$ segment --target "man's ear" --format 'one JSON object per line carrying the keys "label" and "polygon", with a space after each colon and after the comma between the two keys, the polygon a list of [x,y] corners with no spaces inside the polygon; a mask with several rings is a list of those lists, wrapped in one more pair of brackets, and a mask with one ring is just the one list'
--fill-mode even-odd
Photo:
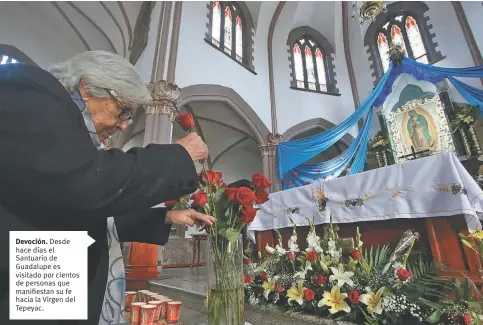
{"label": "man's ear", "polygon": [[81,95],[81,96],[84,100],[89,98],[93,96],[92,95],[89,91],[86,86],[86,83],[84,79],[82,77],[79,84],[79,91]]}

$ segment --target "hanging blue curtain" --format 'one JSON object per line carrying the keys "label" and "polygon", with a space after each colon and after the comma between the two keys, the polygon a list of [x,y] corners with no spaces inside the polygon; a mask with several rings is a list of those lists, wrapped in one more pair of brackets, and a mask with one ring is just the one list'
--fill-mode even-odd
{"label": "hanging blue curtain", "polygon": [[461,94],[470,105],[475,106],[479,108],[480,113],[483,113],[483,90],[471,86],[456,79],[452,77],[448,77],[448,78],[454,86],[457,91]]}
{"label": "hanging blue curtain", "polygon": [[279,176],[282,179],[287,172],[309,160],[325,150],[334,144],[344,136],[350,129],[354,127],[361,118],[372,108],[374,100],[376,99],[390,74],[393,65],[390,65],[387,73],[383,77],[377,86],[363,104],[352,114],[340,124],[329,129],[319,134],[303,139],[284,142],[278,144],[277,152]]}
{"label": "hanging blue curtain", "polygon": [[372,117],[373,113],[371,109],[365,116],[363,125],[355,140],[352,142],[346,150],[337,156],[327,161],[316,164],[303,164],[286,173],[283,178],[283,189],[286,189],[301,186],[309,184],[315,180],[322,179],[328,177],[337,177],[344,171],[352,160],[356,156],[348,174],[352,174],[359,173],[364,167],[370,128],[372,124]]}

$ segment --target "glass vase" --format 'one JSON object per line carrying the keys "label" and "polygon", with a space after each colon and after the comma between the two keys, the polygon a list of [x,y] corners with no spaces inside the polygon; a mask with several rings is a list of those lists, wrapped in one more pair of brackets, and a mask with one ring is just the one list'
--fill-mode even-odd
{"label": "glass vase", "polygon": [[208,325],[244,325],[244,297],[243,242],[241,234],[237,239],[230,241],[226,238],[218,235],[210,235],[208,241],[210,252],[210,256],[208,259],[208,293],[207,298],[208,320]]}

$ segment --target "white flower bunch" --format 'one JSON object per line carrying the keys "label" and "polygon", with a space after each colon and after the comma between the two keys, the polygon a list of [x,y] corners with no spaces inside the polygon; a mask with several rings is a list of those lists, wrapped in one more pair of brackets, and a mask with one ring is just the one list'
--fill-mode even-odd
{"label": "white flower bunch", "polygon": [[383,298],[383,309],[387,312],[396,313],[400,315],[400,316],[405,315],[410,315],[422,321],[424,317],[423,313],[418,305],[414,303],[410,302],[404,294],[400,294],[396,296],[387,296]]}
{"label": "white flower bunch", "polygon": [[300,250],[297,243],[297,236],[295,232],[289,239],[288,242],[288,251],[293,252],[291,253],[296,253],[300,251]]}
{"label": "white flower bunch", "polygon": [[306,252],[314,251],[319,254],[323,254],[323,250],[320,244],[321,244],[321,240],[319,236],[318,237],[313,228],[308,234],[306,238],[308,247],[307,246]]}

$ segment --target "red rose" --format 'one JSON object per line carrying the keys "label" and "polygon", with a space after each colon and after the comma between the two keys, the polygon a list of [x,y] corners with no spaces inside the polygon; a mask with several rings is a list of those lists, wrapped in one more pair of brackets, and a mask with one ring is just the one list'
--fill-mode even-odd
{"label": "red rose", "polygon": [[176,117],[176,122],[186,131],[190,131],[195,128],[195,124],[193,116],[191,113],[187,113],[185,114],[181,114]]}
{"label": "red rose", "polygon": [[297,172],[296,173],[295,171],[291,173],[295,176],[297,176]]}
{"label": "red rose", "polygon": [[265,189],[271,186],[272,184],[272,182],[262,174],[258,173],[259,174],[254,174],[252,177],[252,182],[255,187],[259,189]]}
{"label": "red rose", "polygon": [[165,204],[166,208],[171,209],[175,207],[173,206],[175,206],[177,202],[174,200],[169,200],[171,201],[166,201]]}
{"label": "red rose", "polygon": [[229,201],[231,201],[235,200],[238,189],[236,188],[227,188],[226,187],[225,192]]}
{"label": "red rose", "polygon": [[256,215],[257,211],[253,206],[247,205],[249,206],[244,206],[241,211],[241,221],[246,224],[247,224],[251,223],[254,219]]}
{"label": "red rose", "polygon": [[352,252],[352,258],[356,260],[361,259],[362,257],[361,252],[359,250],[355,249]]}
{"label": "red rose", "polygon": [[204,191],[200,190],[192,195],[192,199],[194,200],[194,205],[198,206],[202,206],[206,204],[208,200],[206,193]]}
{"label": "red rose", "polygon": [[396,273],[398,278],[403,281],[405,281],[411,277],[412,277],[412,273],[403,268],[399,268],[401,269],[398,269],[397,273]]}
{"label": "red rose", "polygon": [[262,271],[260,274],[260,277],[265,280],[269,277],[268,276],[266,272]]}
{"label": "red rose", "polygon": [[252,264],[250,263],[252,262],[250,258],[246,258],[244,261],[246,265]]}
{"label": "red rose", "polygon": [[319,285],[325,284],[326,280],[326,277],[323,275],[317,275],[316,280],[316,284]]}
{"label": "red rose", "polygon": [[275,292],[278,293],[282,293],[284,291],[283,287],[278,284],[276,284],[275,288]]}
{"label": "red rose", "polygon": [[349,294],[348,296],[349,300],[352,304],[358,304],[360,300],[360,298],[359,294],[357,290],[352,290]]}
{"label": "red rose", "polygon": [[244,283],[249,283],[253,282],[253,277],[249,275],[245,275],[244,278]]}
{"label": "red rose", "polygon": [[246,206],[251,205],[255,203],[257,199],[254,193],[250,188],[246,187],[239,187],[236,194],[236,199],[240,205]]}
{"label": "red rose", "polygon": [[286,255],[288,259],[289,260],[293,260],[294,258],[294,254],[291,252],[287,252]]}
{"label": "red rose", "polygon": [[311,183],[307,181],[303,183],[305,184],[303,185],[309,185]]}
{"label": "red rose", "polygon": [[268,201],[269,194],[264,190],[257,190],[259,191],[255,192],[256,202],[258,204],[262,204]]}
{"label": "red rose", "polygon": [[204,181],[207,185],[214,185],[218,184],[221,180],[222,175],[221,172],[216,172],[211,170],[205,171],[205,170],[201,172],[201,176]]}
{"label": "red rose", "polygon": [[222,180],[220,182],[219,180],[218,186],[221,187],[226,187],[226,183]]}
{"label": "red rose", "polygon": [[315,296],[315,295],[314,291],[308,288],[304,290],[304,297],[307,301],[311,301],[314,300]]}
{"label": "red rose", "polygon": [[462,317],[464,317],[464,321],[465,325],[470,325],[472,320],[470,315],[468,314],[466,314]]}
{"label": "red rose", "polygon": [[306,256],[307,260],[311,262],[313,262],[317,260],[318,254],[314,251],[310,251]]}

